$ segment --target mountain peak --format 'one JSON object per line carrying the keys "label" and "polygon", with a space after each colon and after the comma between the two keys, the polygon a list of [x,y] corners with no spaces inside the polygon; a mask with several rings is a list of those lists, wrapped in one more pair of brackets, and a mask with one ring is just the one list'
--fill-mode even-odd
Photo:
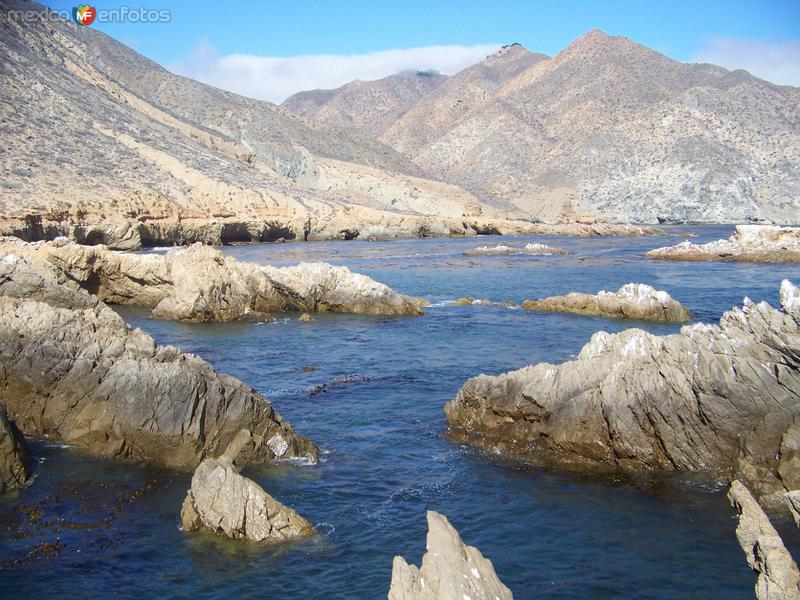
{"label": "mountain peak", "polygon": [[531,52],[520,43],[515,42],[515,43],[504,45],[495,53],[486,57],[486,60],[490,62],[500,60],[513,60],[523,56],[531,54]]}

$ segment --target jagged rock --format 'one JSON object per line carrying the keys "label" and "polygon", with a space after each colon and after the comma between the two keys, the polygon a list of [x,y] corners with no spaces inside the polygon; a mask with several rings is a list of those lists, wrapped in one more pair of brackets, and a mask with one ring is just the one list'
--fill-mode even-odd
{"label": "jagged rock", "polygon": [[759,225],[741,225],[736,227],[735,233],[726,240],[719,240],[704,244],[696,244],[686,241],[670,247],[665,247],[652,250],[647,253],[648,258],[672,260],[695,261],[715,260],[749,262],[800,262],[800,228]]}
{"label": "jagged rock", "polygon": [[112,309],[99,302],[96,307],[76,309],[57,308],[41,302],[0,296],[0,400],[12,421],[28,436],[46,436],[51,440],[79,446],[93,454],[182,468],[193,468],[205,457],[219,455],[242,428],[253,432],[251,443],[241,452],[241,464],[297,455],[314,459],[318,450],[310,441],[294,432],[274,411],[269,401],[234,377],[218,373],[202,359],[169,346],[158,346],[152,338],[140,330],[131,330]]}
{"label": "jagged rock", "polygon": [[562,249],[553,247],[546,244],[538,243],[527,243],[524,247],[520,248],[502,244],[498,244],[494,246],[480,246],[466,251],[462,254],[469,256],[480,255],[536,255],[547,256],[568,254],[568,252]]}
{"label": "jagged rock", "polygon": [[428,529],[426,549],[420,568],[409,564],[400,556],[394,557],[391,584],[387,600],[512,600],[513,594],[499,579],[491,562],[481,554],[477,548],[465,545],[456,530],[443,515],[429,510],[427,514]]}
{"label": "jagged rock", "polygon": [[[296,512],[278,502],[253,481],[241,475],[230,452],[226,452],[217,459],[205,459],[195,470],[189,490],[183,504],[181,514],[182,527],[184,531],[193,531],[204,528],[233,539],[247,539],[259,542],[280,542],[303,538],[313,534],[313,526]],[[250,433],[243,430],[240,436],[248,440]]]}
{"label": "jagged rock", "polygon": [[800,528],[800,490],[794,490],[786,493],[786,503],[794,520],[796,525]]}
{"label": "jagged rock", "polygon": [[659,291],[648,285],[631,283],[623,286],[616,292],[601,291],[594,295],[583,293],[571,293],[566,295],[549,297],[538,300],[527,300],[522,304],[523,308],[533,311],[563,312],[614,318],[673,322],[685,322],[691,319],[691,312],[664,291]]}
{"label": "jagged rock", "polygon": [[718,325],[696,324],[683,327],[678,335],[657,336],[635,328],[614,335],[603,332],[595,333],[575,359],[558,365],[541,363],[497,376],[480,375],[468,381],[445,409],[452,436],[494,451],[526,457],[538,462],[576,470],[630,469],[634,470],[707,471],[717,476],[741,477],[763,497],[800,486],[800,293],[789,281],[781,285],[781,310],[745,298],[743,306],[725,313]]}
{"label": "jagged rock", "polygon": [[30,460],[27,445],[22,435],[14,423],[9,420],[4,409],[0,406],[0,493],[23,487],[30,477],[29,464]]}
{"label": "jagged rock", "polygon": [[99,299],[80,288],[64,274],[47,263],[35,257],[13,251],[15,245],[24,250],[26,246],[22,241],[15,244],[3,244],[3,250],[0,250],[0,295],[26,299],[39,300],[56,307],[69,308],[92,308],[98,305]]}
{"label": "jagged rock", "polygon": [[[50,296],[70,295],[67,290],[86,290],[108,303],[140,305],[153,308],[153,317],[198,322],[239,320],[254,314],[258,320],[268,319],[267,313],[287,310],[416,315],[422,314],[423,301],[396,293],[389,287],[363,275],[352,273],[345,267],[335,267],[322,262],[283,268],[264,267],[225,256],[218,250],[198,243],[186,248],[176,248],[163,255],[110,252],[105,246],[83,246],[62,238],[54,241],[29,244],[13,238],[1,238],[0,247],[0,292],[15,296],[50,301]],[[3,281],[13,279],[18,283],[4,286]],[[44,285],[42,279],[59,285]],[[67,297],[58,305],[68,305]]]}
{"label": "jagged rock", "polygon": [[736,530],[737,539],[745,553],[749,565],[758,575],[755,590],[757,600],[797,600],[800,596],[800,571],[768,517],[747,489],[739,480],[732,482],[728,495],[730,502],[739,512],[739,523]]}
{"label": "jagged rock", "polygon": [[400,295],[387,286],[361,274],[352,273],[347,267],[335,266],[325,263],[302,263],[297,266],[278,268],[268,266],[262,268],[285,303],[282,309],[312,312],[347,312],[363,314],[380,314],[421,315],[426,302],[422,300]]}

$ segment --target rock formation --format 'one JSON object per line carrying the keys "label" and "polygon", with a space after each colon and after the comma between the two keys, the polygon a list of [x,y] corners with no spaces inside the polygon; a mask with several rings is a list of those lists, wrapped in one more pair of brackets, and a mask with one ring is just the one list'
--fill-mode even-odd
{"label": "rock formation", "polygon": [[758,575],[755,591],[757,600],[797,600],[800,596],[800,571],[768,517],[744,485],[737,480],[732,482],[727,496],[739,513],[739,523],[736,530],[736,535],[750,566]]}
{"label": "rock formation", "polygon": [[[182,506],[181,519],[183,530],[189,532],[204,528],[232,539],[246,539],[258,542],[281,542],[299,539],[313,534],[313,526],[296,512],[278,502],[253,481],[241,475],[233,462],[234,457],[227,451],[217,459],[209,458],[204,460],[194,472],[189,490]],[[246,439],[250,436],[244,429],[240,435]]]}
{"label": "rock formation", "polygon": [[0,405],[0,493],[11,490],[18,489],[24,486],[30,477],[29,464],[30,460],[27,445],[22,435],[14,423],[9,420],[4,409]]}
{"label": "rock formation", "polygon": [[648,285],[631,283],[625,285],[615,292],[601,291],[594,295],[583,293],[570,293],[566,295],[549,297],[538,300],[527,300],[522,304],[523,308],[532,311],[563,312],[612,318],[672,322],[685,322],[691,319],[691,312],[664,291],[659,291]]}
{"label": "rock formation", "polygon": [[160,346],[142,330],[131,330],[113,310],[97,300],[95,306],[74,309],[54,307],[43,302],[2,296],[0,300],[0,400],[8,415],[24,434],[78,446],[93,454],[180,468],[194,468],[206,457],[219,455],[243,428],[252,432],[252,438],[239,455],[240,464],[290,457],[316,458],[317,448],[285,423],[264,397],[235,378],[217,372],[202,359],[169,346]]}
{"label": "rock formation", "polygon": [[[390,288],[363,275],[351,273],[346,267],[335,267],[322,262],[283,268],[263,267],[224,256],[219,250],[199,244],[170,251],[165,255],[110,252],[105,246],[83,246],[64,239],[29,244],[13,238],[0,238],[0,293],[52,302],[44,293],[64,296],[58,306],[77,306],[85,298],[71,298],[74,290],[85,289],[107,303],[139,305],[153,308],[153,317],[198,322],[268,319],[268,312],[289,310],[308,311],[328,311],[375,314],[422,315],[423,301],[398,294]],[[43,285],[44,279],[61,285]]]}
{"label": "rock formation", "polygon": [[387,600],[512,600],[513,594],[499,579],[491,562],[481,554],[477,548],[465,545],[445,516],[429,510],[427,514],[428,529],[426,549],[420,568],[409,564],[400,556],[394,557],[391,585]]}
{"label": "rock formation", "polygon": [[469,256],[480,255],[540,255],[547,256],[567,254],[565,250],[540,243],[529,243],[521,248],[502,244],[498,244],[494,246],[480,246],[466,251],[462,254]]}
{"label": "rock formation", "polygon": [[726,240],[719,240],[704,244],[696,244],[686,241],[670,247],[665,247],[652,250],[647,253],[648,258],[671,260],[698,261],[714,260],[748,262],[800,262],[800,228],[769,226],[749,225],[745,226],[737,226],[734,234]]}
{"label": "rock formation", "polygon": [[444,409],[453,437],[496,451],[572,470],[606,470],[617,469],[707,472],[715,477],[741,478],[765,500],[776,500],[772,494],[800,488],[800,292],[787,280],[781,286],[781,310],[745,298],[743,305],[724,314],[718,325],[696,324],[683,327],[677,335],[657,336],[635,328],[616,334],[596,332],[575,359],[558,365],[541,363],[497,376],[480,375],[468,381]]}
{"label": "rock formation", "polygon": [[800,528],[800,490],[794,490],[786,493],[786,503],[789,509],[795,524]]}

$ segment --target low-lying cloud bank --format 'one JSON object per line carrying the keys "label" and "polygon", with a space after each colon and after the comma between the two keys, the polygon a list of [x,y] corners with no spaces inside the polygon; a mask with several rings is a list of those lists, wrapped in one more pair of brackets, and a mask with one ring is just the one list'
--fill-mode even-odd
{"label": "low-lying cloud bank", "polygon": [[469,46],[455,45],[428,46],[415,48],[386,50],[354,55],[308,55],[289,57],[276,57],[242,54],[218,55],[207,41],[201,41],[184,61],[169,65],[171,71],[227,90],[258,99],[280,102],[296,92],[321,88],[335,88],[356,79],[367,80],[379,79],[406,70],[434,70],[446,74],[452,74],[483,59],[500,48],[500,44],[482,44]]}
{"label": "low-lying cloud bank", "polygon": [[777,84],[784,85],[800,86],[800,38],[784,42],[772,43],[736,38],[713,38],[692,58],[692,62],[710,63],[719,65],[729,69],[743,69],[758,77]]}

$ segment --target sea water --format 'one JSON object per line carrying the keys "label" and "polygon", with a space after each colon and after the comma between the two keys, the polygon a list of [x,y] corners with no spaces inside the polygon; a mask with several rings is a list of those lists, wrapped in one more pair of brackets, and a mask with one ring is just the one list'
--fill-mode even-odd
{"label": "sea water", "polygon": [[[248,468],[243,472],[312,522],[319,534],[300,543],[272,547],[179,531],[179,512],[191,475],[89,458],[76,450],[35,442],[36,480],[25,490],[0,497],[0,596],[36,598],[146,598],[384,599],[390,584],[392,558],[398,554],[418,565],[425,548],[425,510],[437,510],[449,518],[467,544],[478,547],[518,598],[752,598],[755,579],[735,538],[736,519],[721,484],[704,477],[642,475],[611,477],[580,476],[543,470],[454,443],[447,437],[443,408],[467,379],[481,373],[496,374],[541,361],[556,363],[571,359],[595,332],[640,327],[657,334],[676,333],[678,326],[534,312],[492,304],[453,306],[458,297],[516,302],[574,291],[614,290],[632,281],[665,290],[692,310],[696,321],[713,322],[745,296],[777,305],[781,278],[800,280],[798,265],[666,262],[645,259],[647,249],[679,242],[685,232],[695,232],[699,243],[729,236],[732,227],[672,227],[667,237],[623,238],[426,239],[380,243],[357,242],[264,244],[224,248],[225,253],[243,260],[280,266],[306,261],[327,261],[371,276],[403,293],[423,297],[433,303],[423,318],[317,314],[312,324],[299,323],[296,313],[279,314],[273,324],[186,324],[149,319],[144,309],[118,308],[127,321],[164,342],[201,355],[218,369],[236,376],[265,394],[284,418],[323,449],[319,465],[287,463]],[[563,256],[463,256],[465,249],[499,242],[522,246],[532,240],[571,251]],[[800,558],[800,536],[785,517],[774,520],[796,557]]]}

